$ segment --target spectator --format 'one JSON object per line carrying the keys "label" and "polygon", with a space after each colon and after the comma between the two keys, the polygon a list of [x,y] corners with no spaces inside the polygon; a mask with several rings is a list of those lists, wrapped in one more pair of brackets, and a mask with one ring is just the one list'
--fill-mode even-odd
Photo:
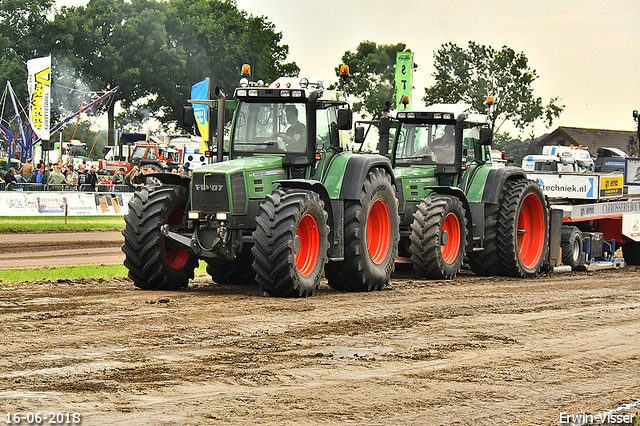
{"label": "spectator", "polygon": [[112,181],[114,185],[119,185],[123,183],[124,179],[124,168],[119,168],[121,169],[116,170],[112,178]]}
{"label": "spectator", "polygon": [[13,190],[18,182],[15,176],[16,172],[14,167],[10,167],[4,177],[4,180],[6,184],[6,189],[9,190]]}
{"label": "spectator", "polygon": [[64,184],[66,180],[64,176],[61,172],[60,164],[53,164],[53,172],[49,175],[48,180],[49,189],[56,191],[62,190],[62,184]]}
{"label": "spectator", "polygon": [[101,192],[108,192],[112,191],[113,187],[112,182],[112,178],[109,176],[103,176],[100,180],[98,184],[98,190]]}
{"label": "spectator", "polygon": [[179,166],[178,170],[178,174],[182,175],[186,175],[185,170],[183,166]]}
{"label": "spectator", "polygon": [[98,178],[96,173],[98,168],[94,165],[92,165],[88,173],[87,174],[85,185],[85,190],[90,192],[94,192],[96,188],[96,186],[98,182]]}
{"label": "spectator", "polygon": [[19,174],[22,178],[21,182],[28,182],[30,177],[34,170],[33,162],[33,158],[29,158],[26,163],[22,165],[21,169],[19,170]]}
{"label": "spectator", "polygon": [[43,163],[40,168],[41,170],[41,183],[45,185],[46,185],[48,181],[48,177],[50,176],[51,172],[51,168],[47,168]]}
{"label": "spectator", "polygon": [[173,168],[171,171],[172,174],[178,174],[178,173],[177,169]]}
{"label": "spectator", "polygon": [[74,168],[72,164],[68,164],[66,168],[67,170],[66,180],[66,184],[69,186],[76,186],[78,183],[78,175],[74,170]]}
{"label": "spectator", "polygon": [[147,183],[147,179],[146,174],[148,173],[146,167],[141,168],[141,172],[136,174],[136,175],[132,180],[132,181],[134,188],[141,188],[141,187],[146,185]]}
{"label": "spectator", "polygon": [[137,176],[138,172],[138,167],[134,166],[126,175],[124,178],[123,183],[128,186],[135,187],[134,184],[134,178]]}
{"label": "spectator", "polygon": [[78,163],[78,169],[77,173],[78,177],[78,186],[81,191],[85,191],[86,190],[86,186],[88,173],[86,169],[86,167],[84,163],[80,163],[79,165]]}
{"label": "spectator", "polygon": [[43,179],[44,165],[39,163],[36,167],[35,170],[30,176],[28,180],[29,183],[36,183],[40,184],[43,183]]}
{"label": "spectator", "polygon": [[156,185],[160,184],[160,182],[157,178],[148,175],[155,173],[157,171],[151,166],[147,166],[144,170],[143,168],[143,173],[145,176],[145,185],[149,186],[152,185]]}

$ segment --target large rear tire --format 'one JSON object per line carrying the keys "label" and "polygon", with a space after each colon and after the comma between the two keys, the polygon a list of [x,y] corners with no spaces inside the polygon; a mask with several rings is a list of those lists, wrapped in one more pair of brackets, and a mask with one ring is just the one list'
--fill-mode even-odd
{"label": "large rear tire", "polygon": [[326,269],[328,284],[335,289],[345,291],[369,291],[382,289],[389,281],[395,266],[395,261],[398,252],[399,230],[398,204],[390,175],[383,168],[373,168],[368,174],[361,189],[360,199],[345,201],[345,255],[343,261],[328,262]]}
{"label": "large rear tire", "polygon": [[627,240],[622,246],[622,251],[624,260],[627,264],[632,265],[640,265],[640,243],[632,240]]}
{"label": "large rear tire", "polygon": [[183,222],[183,218],[188,199],[188,189],[182,186],[173,186],[168,185],[149,188],[145,187],[135,193],[129,204],[129,211],[125,217],[125,228],[122,232],[124,239],[122,250],[125,254],[124,264],[128,269],[128,276],[133,281],[135,286],[145,290],[176,290],[188,286],[189,280],[194,277],[194,270],[198,264],[197,257],[163,235],[160,228],[165,224],[179,228]]}
{"label": "large rear tire", "polygon": [[206,271],[211,277],[213,282],[224,285],[253,285],[255,282],[255,273],[252,267],[252,257],[247,249],[245,252],[239,253],[236,259],[231,261],[223,258],[218,258],[207,261]]}
{"label": "large rear tire", "polygon": [[256,279],[262,290],[273,296],[284,297],[305,297],[313,295],[324,273],[324,267],[328,258],[328,237],[327,212],[323,209],[324,204],[316,192],[302,190],[276,190],[261,204],[257,220],[257,227],[253,234],[254,244],[252,251],[254,260],[253,265],[256,275]]}
{"label": "large rear tire", "polygon": [[467,254],[467,258],[470,269],[477,275],[484,276],[488,276],[503,275],[503,271],[498,252],[498,226],[500,214],[499,204],[485,204],[485,224],[483,246],[483,250],[479,251],[472,251]]}
{"label": "large rear tire", "polygon": [[410,246],[411,257],[416,272],[423,277],[431,279],[450,279],[456,276],[463,261],[466,243],[466,220],[463,205],[457,198],[448,196],[434,194],[424,199],[418,204],[411,227]]}
{"label": "large rear tire", "polygon": [[529,180],[519,180],[507,182],[505,195],[500,207],[500,218],[498,227],[499,255],[503,270],[506,275],[522,278],[535,276],[540,273],[548,248],[548,238],[549,216],[546,202],[541,188],[536,182]]}

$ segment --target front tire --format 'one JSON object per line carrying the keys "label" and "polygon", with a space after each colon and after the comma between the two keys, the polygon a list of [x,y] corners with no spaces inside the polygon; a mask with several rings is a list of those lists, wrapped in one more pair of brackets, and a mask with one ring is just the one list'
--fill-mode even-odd
{"label": "front tire", "polygon": [[206,272],[211,276],[213,282],[224,285],[253,285],[255,282],[255,273],[252,267],[252,259],[248,250],[238,254],[237,259],[230,261],[224,258],[218,258],[207,260]]}
{"label": "front tire", "polygon": [[383,168],[374,168],[368,174],[362,186],[359,200],[345,201],[345,225],[344,229],[345,239],[345,255],[343,261],[330,262],[327,266],[326,273],[329,285],[335,289],[345,291],[369,291],[382,289],[389,281],[395,266],[395,261],[398,252],[399,230],[398,204],[390,176]]}
{"label": "front tire", "polygon": [[411,227],[410,246],[411,257],[416,272],[423,277],[431,279],[450,279],[456,276],[463,261],[466,243],[466,220],[463,205],[457,198],[440,195],[431,195],[418,204]]}
{"label": "front tire", "polygon": [[253,236],[255,242],[252,251],[254,260],[253,265],[256,275],[256,279],[262,290],[273,296],[284,297],[303,297],[312,296],[319,285],[328,257],[328,237],[327,212],[323,209],[324,204],[316,192],[302,190],[275,190],[260,206],[260,210],[256,220],[257,226]]}
{"label": "front tire", "polygon": [[548,247],[549,214],[542,190],[536,182],[529,180],[519,180],[507,182],[505,197],[500,206],[500,218],[498,232],[500,261],[505,274],[520,278],[536,276],[541,271]]}
{"label": "front tire", "polygon": [[129,204],[129,211],[125,217],[125,228],[122,232],[124,239],[122,250],[125,254],[124,264],[128,269],[128,276],[133,281],[135,286],[145,290],[176,290],[188,286],[189,279],[194,278],[194,271],[198,263],[197,257],[176,243],[166,238],[161,231],[161,226],[167,224],[174,228],[182,226],[184,213],[188,200],[188,193],[187,188],[180,186],[168,186],[144,187],[135,193]]}

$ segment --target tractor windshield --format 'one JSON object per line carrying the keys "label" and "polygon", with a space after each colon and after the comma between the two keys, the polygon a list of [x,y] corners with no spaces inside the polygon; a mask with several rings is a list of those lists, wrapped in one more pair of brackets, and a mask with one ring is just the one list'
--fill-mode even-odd
{"label": "tractor windshield", "polygon": [[305,104],[299,103],[273,103],[265,102],[255,103],[241,102],[237,111],[235,119],[235,129],[232,137],[233,149],[239,153],[304,153],[306,146],[306,113]]}
{"label": "tractor windshield", "polygon": [[398,131],[396,149],[396,160],[398,164],[453,164],[455,155],[455,142],[454,135],[455,125],[451,124],[415,123],[402,122]]}

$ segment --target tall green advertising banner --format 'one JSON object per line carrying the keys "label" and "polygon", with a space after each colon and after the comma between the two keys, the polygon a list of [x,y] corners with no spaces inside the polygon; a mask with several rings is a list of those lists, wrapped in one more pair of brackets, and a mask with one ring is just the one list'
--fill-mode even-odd
{"label": "tall green advertising banner", "polygon": [[413,52],[397,52],[395,77],[396,93],[396,109],[399,111],[404,110],[405,106],[401,102],[403,95],[407,95],[409,99],[409,103],[406,108],[406,109],[411,109],[412,95],[411,97],[413,66]]}

